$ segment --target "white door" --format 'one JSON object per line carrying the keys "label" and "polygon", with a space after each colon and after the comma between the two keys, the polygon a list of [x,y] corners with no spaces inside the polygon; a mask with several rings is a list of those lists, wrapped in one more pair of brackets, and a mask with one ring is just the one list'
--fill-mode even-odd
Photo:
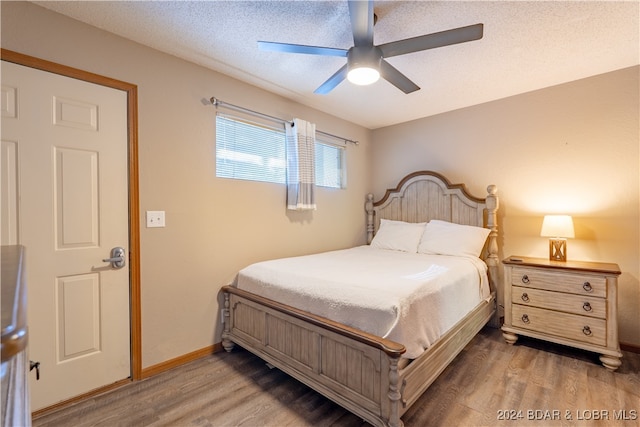
{"label": "white door", "polygon": [[[1,135],[2,143],[2,244],[23,244],[26,248],[26,267],[28,294],[29,355],[31,360],[40,362],[40,380],[36,382],[34,372],[30,374],[31,410],[38,410],[131,376],[128,247],[127,98],[126,92],[2,61]],[[106,261],[113,247],[123,247],[127,266],[116,268]]]}

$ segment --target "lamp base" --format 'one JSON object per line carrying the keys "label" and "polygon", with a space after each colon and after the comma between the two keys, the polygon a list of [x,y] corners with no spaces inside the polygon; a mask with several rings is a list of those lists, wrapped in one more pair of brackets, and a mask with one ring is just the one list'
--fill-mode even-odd
{"label": "lamp base", "polygon": [[563,261],[563,262],[567,260],[566,256],[567,240],[563,238],[549,238],[549,256],[550,260],[555,261]]}

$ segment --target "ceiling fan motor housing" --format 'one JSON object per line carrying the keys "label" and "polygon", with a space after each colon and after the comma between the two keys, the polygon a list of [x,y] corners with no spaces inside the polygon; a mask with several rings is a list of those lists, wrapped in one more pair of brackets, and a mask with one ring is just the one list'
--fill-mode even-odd
{"label": "ceiling fan motor housing", "polygon": [[372,68],[379,71],[382,59],[382,53],[381,49],[375,46],[354,46],[349,49],[347,56],[348,70],[350,71],[354,69],[363,67]]}

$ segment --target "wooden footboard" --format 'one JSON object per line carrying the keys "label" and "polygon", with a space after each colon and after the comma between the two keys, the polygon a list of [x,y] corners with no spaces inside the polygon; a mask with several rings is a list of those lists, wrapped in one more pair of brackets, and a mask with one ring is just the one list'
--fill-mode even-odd
{"label": "wooden footboard", "polygon": [[232,287],[223,287],[225,324],[222,336],[224,348],[229,352],[235,343],[250,351],[374,425],[398,425],[401,407],[397,366],[398,359],[405,351],[404,346],[293,308]]}
{"label": "wooden footboard", "polygon": [[398,361],[405,350],[404,346],[250,293],[227,285],[223,289],[225,322],[222,336],[224,349],[231,351],[235,343],[248,350],[372,424],[380,426],[402,426],[401,416],[407,410],[490,318],[494,310],[494,301],[484,302],[437,342],[431,349],[400,372],[398,368]]}

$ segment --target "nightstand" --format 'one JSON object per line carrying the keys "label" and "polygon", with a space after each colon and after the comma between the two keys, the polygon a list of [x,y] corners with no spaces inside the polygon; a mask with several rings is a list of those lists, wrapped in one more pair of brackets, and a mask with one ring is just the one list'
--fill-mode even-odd
{"label": "nightstand", "polygon": [[546,259],[512,256],[503,260],[504,268],[504,297],[505,315],[502,329],[505,340],[510,344],[515,344],[519,334],[560,344],[600,353],[600,360],[606,368],[615,371],[621,364],[622,354],[619,347],[617,317],[617,278],[621,273],[617,264],[573,261],[559,262]]}

